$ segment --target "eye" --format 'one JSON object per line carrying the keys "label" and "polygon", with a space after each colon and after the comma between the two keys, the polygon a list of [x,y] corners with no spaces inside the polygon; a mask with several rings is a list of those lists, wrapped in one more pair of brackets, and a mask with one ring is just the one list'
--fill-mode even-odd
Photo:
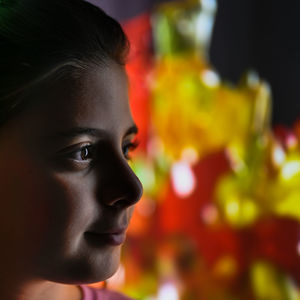
{"label": "eye", "polygon": [[139,145],[139,141],[138,140],[134,140],[136,141],[125,143],[122,148],[122,149],[124,156],[127,160],[131,160],[130,153],[131,152],[135,150]]}
{"label": "eye", "polygon": [[79,149],[74,151],[70,153],[69,157],[74,160],[82,162],[83,161],[90,161],[93,157],[92,145],[85,145],[79,148]]}
{"label": "eye", "polygon": [[84,146],[86,147],[81,148],[80,155],[82,160],[87,160],[91,158],[91,152],[89,147],[88,146]]}

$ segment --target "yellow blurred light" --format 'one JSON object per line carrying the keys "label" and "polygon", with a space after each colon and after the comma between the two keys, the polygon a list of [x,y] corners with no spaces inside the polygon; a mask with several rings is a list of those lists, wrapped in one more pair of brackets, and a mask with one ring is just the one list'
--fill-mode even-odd
{"label": "yellow blurred light", "polygon": [[226,202],[226,208],[225,206],[227,216],[231,219],[235,219],[238,215],[240,211],[240,203],[237,201],[238,200],[233,198],[233,199],[228,200],[227,204]]}
{"label": "yellow blurred light", "polygon": [[296,190],[294,191],[290,191],[288,195],[286,197],[279,199],[281,200],[275,205],[274,210],[278,215],[285,216],[289,216],[295,218],[300,221],[300,208],[299,204],[300,194],[300,190]]}
{"label": "yellow blurred light", "polygon": [[236,172],[241,172],[246,167],[245,164],[241,158],[238,147],[228,147],[225,149],[225,153],[229,161],[231,168]]}
{"label": "yellow blurred light", "polygon": [[282,167],[281,172],[281,176],[283,180],[287,180],[287,181],[293,178],[294,176],[299,174],[300,172],[300,161],[298,160],[293,160],[285,163]]}
{"label": "yellow blurred light", "polygon": [[236,274],[238,268],[238,264],[234,257],[228,255],[223,257],[219,260],[217,262],[214,267],[213,271],[217,276],[226,277],[230,277]]}
{"label": "yellow blurred light", "polygon": [[251,272],[251,279],[254,292],[256,300],[280,300],[284,299],[295,300],[299,300],[299,294],[296,287],[292,281],[285,274],[281,272],[272,265],[268,263],[264,262],[257,262],[253,264]]}
{"label": "yellow blurred light", "polygon": [[224,195],[225,199],[226,197],[225,204],[225,215],[228,222],[233,225],[238,226],[242,226],[250,224],[257,218],[259,214],[259,210],[257,204],[251,199],[245,198],[247,197],[242,197],[231,195]]}
{"label": "yellow blurred light", "polygon": [[280,291],[279,293],[278,288],[275,283],[277,280],[273,277],[277,277],[276,276],[275,272],[271,266],[267,264],[262,262],[257,262],[252,268],[252,282],[255,293],[259,300],[275,299],[279,299]]}
{"label": "yellow blurred light", "polygon": [[257,217],[259,212],[258,213],[258,208],[255,202],[250,199],[244,199],[242,207],[244,221],[248,223],[248,222],[252,222]]}
{"label": "yellow blurred light", "polygon": [[259,84],[256,95],[255,100],[254,110],[254,114],[252,123],[254,132],[259,133],[260,135],[261,140],[263,143],[264,137],[263,132],[267,131],[269,127],[270,115],[270,111],[271,107],[270,106],[271,90],[268,84],[266,83],[262,83],[264,84]]}

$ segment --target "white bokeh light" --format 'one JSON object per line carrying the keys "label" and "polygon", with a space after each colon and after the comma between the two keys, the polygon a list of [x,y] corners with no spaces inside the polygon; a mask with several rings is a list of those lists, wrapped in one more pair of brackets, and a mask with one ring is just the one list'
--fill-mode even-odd
{"label": "white bokeh light", "polygon": [[176,287],[173,283],[166,283],[162,285],[159,290],[157,300],[179,300],[179,293]]}
{"label": "white bokeh light", "polygon": [[196,181],[195,176],[190,166],[187,162],[181,161],[183,162],[178,162],[173,165],[172,167],[171,174],[172,184],[175,192],[178,196],[182,197],[186,197],[192,194],[195,189],[196,185]]}

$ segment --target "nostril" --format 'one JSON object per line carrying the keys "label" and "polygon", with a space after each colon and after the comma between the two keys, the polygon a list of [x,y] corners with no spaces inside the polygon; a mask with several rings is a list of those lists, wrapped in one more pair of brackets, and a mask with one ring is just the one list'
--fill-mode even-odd
{"label": "nostril", "polygon": [[138,181],[135,186],[130,188],[128,185],[126,190],[125,188],[122,196],[118,197],[116,197],[113,199],[108,203],[110,206],[114,206],[119,208],[123,208],[131,206],[137,203],[141,198],[143,193],[143,189],[142,185],[138,179],[137,178]]}
{"label": "nostril", "polygon": [[119,199],[110,205],[115,207],[118,208],[124,208],[129,207],[137,203],[137,201],[133,201],[132,199],[125,198],[121,198]]}
{"label": "nostril", "polygon": [[103,199],[107,206],[113,206],[119,208],[125,208],[131,206],[135,204],[139,201],[142,196],[143,192],[143,188],[141,183],[138,178],[134,175],[135,176],[134,180],[132,180],[129,182],[123,182],[123,184],[113,185],[111,185],[111,189],[106,188],[106,192]]}

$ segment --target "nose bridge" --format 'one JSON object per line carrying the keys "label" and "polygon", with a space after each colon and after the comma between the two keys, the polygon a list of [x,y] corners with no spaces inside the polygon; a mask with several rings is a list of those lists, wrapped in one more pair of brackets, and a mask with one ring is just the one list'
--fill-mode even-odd
{"label": "nose bridge", "polygon": [[100,184],[100,200],[105,204],[110,206],[125,207],[133,205],[138,202],[142,195],[143,191],[142,185],[140,181],[131,168],[123,156],[121,157],[120,155],[111,153],[110,158],[106,160],[107,166],[105,171],[102,175],[102,184]]}

